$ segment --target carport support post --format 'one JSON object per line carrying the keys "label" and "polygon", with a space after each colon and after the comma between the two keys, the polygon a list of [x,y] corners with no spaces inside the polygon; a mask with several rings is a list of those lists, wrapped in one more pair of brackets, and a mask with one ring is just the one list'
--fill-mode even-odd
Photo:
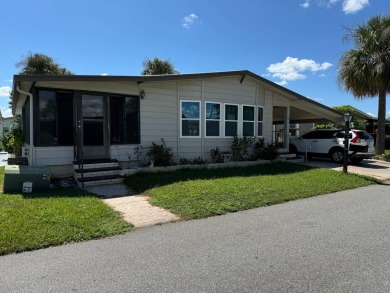
{"label": "carport support post", "polygon": [[348,155],[349,145],[348,147],[349,141],[349,124],[352,118],[352,117],[349,113],[345,113],[344,116],[345,128],[344,141],[344,145],[343,164],[343,173],[347,173],[348,171]]}

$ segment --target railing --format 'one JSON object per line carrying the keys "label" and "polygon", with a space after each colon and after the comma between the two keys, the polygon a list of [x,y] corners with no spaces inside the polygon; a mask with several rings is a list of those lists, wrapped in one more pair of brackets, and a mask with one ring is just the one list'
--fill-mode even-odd
{"label": "railing", "polygon": [[307,162],[307,158],[308,148],[308,146],[310,150],[311,148],[310,144],[309,144],[300,136],[296,136],[296,137],[305,143],[305,162]]}

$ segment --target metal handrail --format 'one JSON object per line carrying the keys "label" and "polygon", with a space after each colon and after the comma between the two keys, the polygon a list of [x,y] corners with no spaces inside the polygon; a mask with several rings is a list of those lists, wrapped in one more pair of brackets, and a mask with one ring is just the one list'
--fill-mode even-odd
{"label": "metal handrail", "polygon": [[297,135],[296,137],[301,140],[305,143],[305,162],[307,162],[307,158],[308,146],[309,148],[310,149],[311,149],[311,145],[304,140],[301,136]]}

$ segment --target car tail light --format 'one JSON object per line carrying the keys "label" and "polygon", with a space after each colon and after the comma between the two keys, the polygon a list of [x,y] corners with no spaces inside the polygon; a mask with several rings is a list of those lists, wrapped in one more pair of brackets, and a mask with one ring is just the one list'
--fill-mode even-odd
{"label": "car tail light", "polygon": [[360,137],[358,133],[354,131],[352,131],[355,136],[351,141],[353,143],[360,143],[361,141]]}

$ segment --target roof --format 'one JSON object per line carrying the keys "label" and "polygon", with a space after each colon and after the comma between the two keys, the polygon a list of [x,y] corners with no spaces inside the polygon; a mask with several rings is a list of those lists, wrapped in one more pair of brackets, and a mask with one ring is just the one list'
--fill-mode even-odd
{"label": "roof", "polygon": [[248,70],[239,70],[235,71],[227,71],[219,72],[199,73],[181,74],[159,75],[124,76],[82,75],[14,75],[13,86],[14,97],[12,111],[15,112],[15,102],[18,98],[19,92],[15,89],[22,83],[31,85],[25,90],[29,91],[34,83],[39,82],[125,82],[146,83],[153,82],[174,81],[209,78],[236,76],[241,76],[241,82],[248,76],[262,83],[272,87],[275,89],[294,97],[296,101],[300,100],[318,107],[320,107],[338,116],[342,117],[341,113],[331,108],[312,100],[286,88],[264,78]]}

